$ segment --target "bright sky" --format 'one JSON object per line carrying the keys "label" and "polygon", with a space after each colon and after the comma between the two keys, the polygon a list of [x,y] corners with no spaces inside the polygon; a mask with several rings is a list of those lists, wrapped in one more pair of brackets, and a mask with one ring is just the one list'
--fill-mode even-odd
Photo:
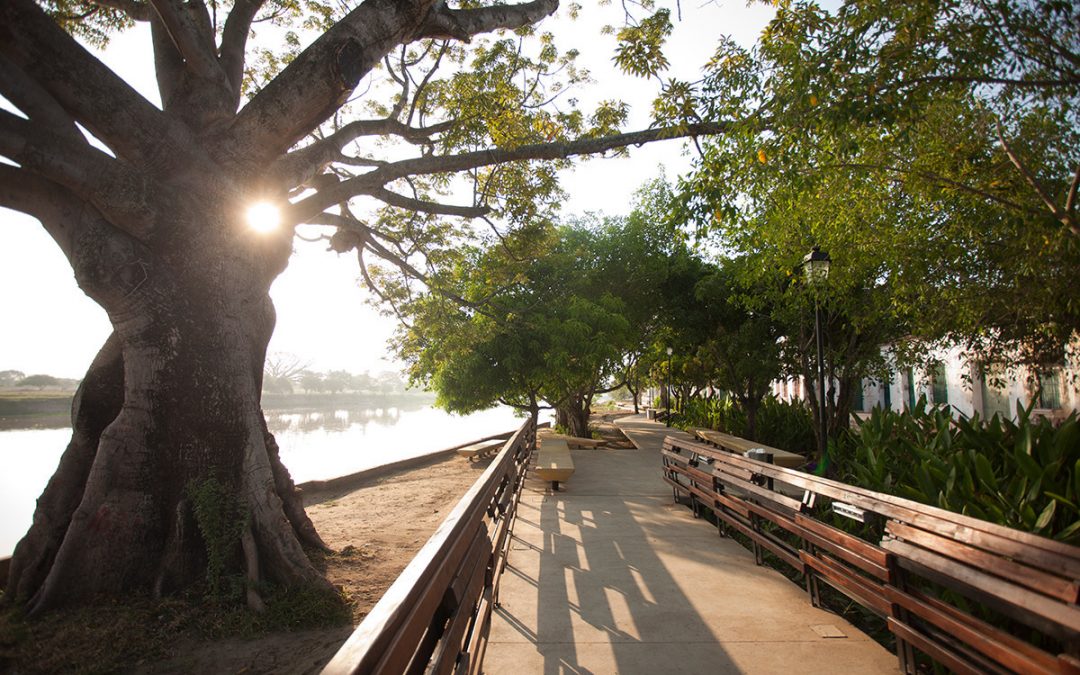
{"label": "bright sky", "polygon": [[[0,317],[5,318],[0,333],[0,368],[80,378],[110,331],[105,313],[78,288],[65,258],[35,220],[0,208]],[[269,350],[296,353],[318,370],[343,369],[355,372],[397,369],[397,365],[387,359],[385,344],[396,325],[365,303],[369,294],[359,286],[355,255],[338,256],[325,250],[325,245],[297,241],[295,256],[271,289],[279,321]],[[563,208],[569,214],[598,211],[613,215],[627,213],[635,190],[663,167],[670,179],[687,169],[689,162],[677,140],[633,149],[629,158],[591,160],[563,174],[563,183],[570,196]],[[658,85],[619,74],[610,63],[615,37],[600,35],[599,26],[621,22],[621,3],[599,8],[595,2],[582,2],[586,6],[577,22],[566,21],[564,10],[541,26],[581,50],[579,62],[590,70],[596,82],[588,90],[575,93],[585,108],[597,100],[616,98],[629,102],[634,110],[628,129],[644,127]],[[773,12],[771,8],[758,2],[748,7],[744,0],[719,0],[698,5],[683,4],[684,21],[677,22],[666,53],[672,65],[669,75],[694,80],[701,65],[711,56],[718,38],[724,34],[751,45]],[[150,58],[148,32],[136,30],[116,37],[102,59],[152,101],[158,101]]]}

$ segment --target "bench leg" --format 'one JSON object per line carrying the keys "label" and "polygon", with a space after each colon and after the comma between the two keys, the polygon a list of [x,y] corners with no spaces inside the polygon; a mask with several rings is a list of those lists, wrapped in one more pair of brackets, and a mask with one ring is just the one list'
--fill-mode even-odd
{"label": "bench leg", "polygon": [[559,481],[552,481],[552,487],[553,491],[559,491]]}

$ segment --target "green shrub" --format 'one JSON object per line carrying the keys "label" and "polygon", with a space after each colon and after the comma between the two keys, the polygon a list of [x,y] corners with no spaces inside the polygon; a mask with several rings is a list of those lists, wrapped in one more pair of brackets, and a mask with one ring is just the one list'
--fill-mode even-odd
{"label": "green shrub", "polygon": [[747,431],[747,421],[745,412],[732,398],[695,399],[686,403],[673,422],[681,428],[706,427],[777,448],[805,454],[813,450],[815,441],[813,418],[810,409],[800,402],[785,402],[769,395],[762,402],[757,414],[757,432],[752,439]]}
{"label": "green shrub", "polygon": [[902,413],[875,408],[869,417],[830,448],[838,479],[873,490],[893,494],[1006,526],[1073,543],[1080,543],[1080,423],[1075,412],[1057,427],[1045,419],[1032,420],[1030,410],[1018,406],[1016,422],[996,415],[985,421],[976,416],[954,420],[946,408],[928,408],[925,399],[920,399],[913,410]]}

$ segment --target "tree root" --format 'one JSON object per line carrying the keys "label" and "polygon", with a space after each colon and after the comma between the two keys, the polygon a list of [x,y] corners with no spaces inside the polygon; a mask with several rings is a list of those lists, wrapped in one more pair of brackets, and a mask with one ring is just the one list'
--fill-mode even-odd
{"label": "tree root", "polygon": [[246,599],[248,607],[258,613],[266,611],[266,606],[256,590],[259,579],[259,560],[257,546],[249,524],[244,527],[241,537],[241,544],[244,556],[246,575]]}

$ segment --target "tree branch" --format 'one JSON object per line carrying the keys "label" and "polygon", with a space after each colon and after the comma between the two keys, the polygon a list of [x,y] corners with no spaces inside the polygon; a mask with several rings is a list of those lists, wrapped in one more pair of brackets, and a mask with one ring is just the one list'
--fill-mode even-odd
{"label": "tree branch", "polygon": [[73,142],[65,137],[56,135],[6,111],[0,111],[0,153],[21,165],[23,171],[36,174],[49,181],[65,186],[78,198],[91,202],[116,226],[142,240],[148,235],[155,215],[152,184],[143,172],[133,170],[83,141]]}
{"label": "tree branch", "polygon": [[952,74],[950,75],[930,75],[913,78],[903,81],[900,85],[908,87],[924,83],[937,83],[935,82],[970,84],[988,84],[1012,86],[1020,88],[1028,88],[1037,89],[1074,86],[1080,83],[1080,79],[1074,77],[1051,79],[1033,79],[994,77],[986,76]]}
{"label": "tree branch", "polygon": [[[395,46],[424,37],[417,29],[424,25],[434,4],[433,0],[366,0],[303,51],[239,113],[221,143],[221,149],[227,153],[258,147],[265,158],[277,157],[331,116],[356,86]],[[521,27],[538,20],[537,5],[530,3],[523,5],[495,5],[462,17],[468,27],[474,30]],[[540,0],[549,14],[558,6],[555,0]]]}
{"label": "tree branch", "polygon": [[184,73],[184,62],[171,37],[159,17],[155,16],[150,22],[152,47],[154,56],[155,75],[164,110],[169,110],[172,101],[181,84]]}
{"label": "tree branch", "polygon": [[419,38],[435,38],[454,39],[467,42],[475,35],[501,29],[511,29],[533,24],[555,12],[559,5],[558,0],[537,0],[519,5],[500,5],[475,9],[455,10],[449,8],[444,0],[440,0],[432,8],[425,21],[414,37]]}
{"label": "tree branch", "polygon": [[236,94],[238,105],[244,71],[246,45],[250,31],[251,24],[259,10],[263,5],[264,0],[236,0],[227,18],[223,29],[219,54],[219,60],[222,69]]}
{"label": "tree branch", "polygon": [[69,141],[87,143],[77,128],[74,121],[48,93],[7,58],[0,54],[0,93],[12,103],[36,124]]}
{"label": "tree branch", "polygon": [[892,173],[901,176],[912,175],[944,185],[972,195],[981,197],[1016,211],[1033,215],[1046,216],[1043,211],[1015,202],[989,192],[946,177],[939,174],[921,170],[906,169],[901,167],[880,164],[851,162],[842,162],[837,164],[821,165],[815,168],[821,169],[836,168],[849,168]]}
{"label": "tree branch", "polygon": [[429,143],[432,136],[451,128],[455,122],[447,122],[424,128],[411,127],[394,119],[389,118],[376,120],[362,120],[351,122],[329,136],[288,154],[277,161],[270,169],[270,181],[276,184],[282,189],[289,189],[306,182],[332,162],[341,160],[341,153],[347,144],[363,136],[388,135],[398,136],[414,144]]}
{"label": "tree branch", "polygon": [[93,0],[93,3],[101,7],[117,10],[122,12],[132,20],[140,22],[150,21],[154,14],[152,8],[144,2],[137,0]]}
{"label": "tree branch", "polygon": [[1077,202],[1078,189],[1080,189],[1080,165],[1078,165],[1069,189],[1067,195],[1065,206],[1065,211],[1070,214],[1075,213]]}
{"label": "tree branch", "polygon": [[67,258],[72,259],[78,235],[86,225],[88,217],[100,220],[93,207],[70,194],[64,187],[24,170],[0,163],[0,205],[29,215],[37,219],[56,242]]}
{"label": "tree branch", "polygon": [[195,9],[180,0],[150,0],[172,39],[178,51],[191,71],[201,77],[208,79],[215,79],[223,75],[214,52],[214,38],[212,33],[206,34],[203,27],[194,15]]}
{"label": "tree branch", "polygon": [[659,140],[689,137],[722,133],[729,128],[726,123],[701,123],[674,127],[667,127],[567,142],[526,145],[513,148],[493,148],[454,155],[428,156],[393,162],[357,177],[340,183],[292,205],[286,217],[290,222],[303,222],[335,204],[342,202],[355,195],[370,194],[373,189],[405,176],[458,172],[482,166],[522,160],[558,160],[580,155],[597,154],[613,149],[639,145]]}
{"label": "tree branch", "polygon": [[0,4],[0,51],[54,97],[71,116],[109,146],[114,153],[130,161],[141,163],[155,158],[184,157],[195,144],[143,97],[95,58],[51,20],[33,0],[3,0]]}
{"label": "tree branch", "polygon": [[996,125],[996,132],[999,142],[1010,160],[1025,180],[1047,207],[1056,220],[1068,227],[1075,234],[1080,234],[1080,227],[1070,213],[1062,211],[1055,201],[1045,190],[1041,184],[1023,161],[1014,151],[1005,138],[1001,125],[999,121]]}
{"label": "tree branch", "polygon": [[488,214],[491,209],[485,206],[459,206],[449,205],[417,199],[405,197],[386,189],[380,188],[371,191],[366,194],[392,206],[412,211],[424,213],[471,218],[481,217]]}

